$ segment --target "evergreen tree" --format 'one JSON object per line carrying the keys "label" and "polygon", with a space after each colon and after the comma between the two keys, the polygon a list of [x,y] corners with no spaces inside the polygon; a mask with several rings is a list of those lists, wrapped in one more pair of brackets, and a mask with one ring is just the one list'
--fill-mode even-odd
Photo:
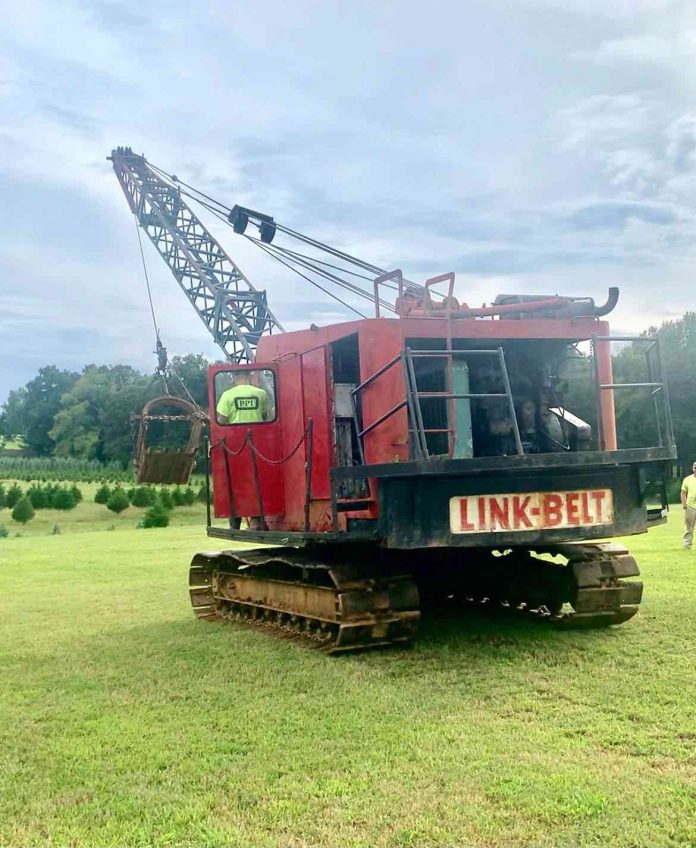
{"label": "evergreen tree", "polygon": [[76,507],[76,502],[71,489],[61,487],[56,490],[52,499],[52,508],[59,510],[70,510]]}
{"label": "evergreen tree", "polygon": [[183,490],[183,502],[187,505],[191,505],[195,503],[196,499],[196,494],[192,488],[189,486]]}
{"label": "evergreen tree", "polygon": [[58,491],[60,487],[55,483],[49,483],[45,485],[46,501],[46,506],[49,508],[55,508],[55,498]]}
{"label": "evergreen tree", "polygon": [[106,503],[108,509],[113,512],[119,514],[130,506],[130,502],[126,493],[122,488],[117,486],[112,492]]}
{"label": "evergreen tree", "polygon": [[6,498],[6,506],[11,509],[12,509],[23,496],[23,492],[20,486],[15,482],[8,490]]}
{"label": "evergreen tree", "polygon": [[161,504],[165,510],[172,510],[174,506],[174,502],[171,494],[167,488],[161,487],[158,493],[158,499]]}
{"label": "evergreen tree", "polygon": [[96,491],[94,498],[95,503],[106,504],[111,494],[111,490],[106,483],[102,483],[100,487]]}
{"label": "evergreen tree", "polygon": [[34,509],[28,497],[23,496],[16,502],[11,515],[13,520],[19,523],[24,524],[33,519],[35,515]]}
{"label": "evergreen tree", "polygon": [[26,493],[31,502],[34,509],[43,509],[49,507],[49,498],[45,488],[39,484],[31,485]]}
{"label": "evergreen tree", "polygon": [[182,506],[185,502],[182,490],[179,486],[176,486],[171,495],[174,506]]}
{"label": "evergreen tree", "polygon": [[70,488],[76,503],[80,503],[83,499],[83,495],[81,491],[77,485],[73,484]]}
{"label": "evergreen tree", "polygon": [[7,493],[3,485],[0,483],[0,510],[7,506]]}
{"label": "evergreen tree", "polygon": [[149,506],[153,503],[152,490],[145,486],[141,486],[135,489],[134,489],[132,498],[130,498],[132,505],[140,508]]}
{"label": "evergreen tree", "polygon": [[142,525],[144,528],[163,527],[167,527],[170,520],[170,511],[165,508],[159,500],[151,505],[146,511],[142,520]]}

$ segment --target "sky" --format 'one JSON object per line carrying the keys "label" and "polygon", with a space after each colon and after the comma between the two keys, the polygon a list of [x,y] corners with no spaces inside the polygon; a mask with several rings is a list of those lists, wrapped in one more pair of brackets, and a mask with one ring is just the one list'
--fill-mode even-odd
{"label": "sky", "polygon": [[[4,7],[0,47],[0,403],[46,364],[79,371],[87,363],[126,363],[149,372],[155,365],[153,332],[133,219],[106,156],[123,144],[230,206],[237,203],[271,214],[280,222],[417,280],[454,270],[458,299],[477,306],[503,292],[590,296],[602,303],[611,284],[622,288],[612,324],[623,332],[638,331],[692,309],[696,259],[696,4],[688,0],[355,0],[265,0],[264,4],[171,0],[113,2],[26,0]],[[255,286],[267,290],[270,306],[288,330],[351,317],[220,223],[201,216]],[[161,337],[172,355],[199,352],[216,359],[220,355],[155,249],[144,245]]]}

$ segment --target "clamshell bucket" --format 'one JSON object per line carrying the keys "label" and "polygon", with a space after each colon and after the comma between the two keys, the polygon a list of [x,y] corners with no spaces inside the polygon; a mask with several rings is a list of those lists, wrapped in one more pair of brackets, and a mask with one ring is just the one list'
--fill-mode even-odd
{"label": "clamshell bucket", "polygon": [[[133,460],[134,479],[139,483],[180,484],[188,482],[193,471],[206,417],[204,413],[192,403],[176,396],[164,395],[149,401],[142,409]],[[152,422],[162,422],[166,425],[175,422],[188,422],[190,426],[188,442],[180,448],[159,447],[148,444],[148,430]],[[159,410],[171,410],[173,407],[179,414]]]}

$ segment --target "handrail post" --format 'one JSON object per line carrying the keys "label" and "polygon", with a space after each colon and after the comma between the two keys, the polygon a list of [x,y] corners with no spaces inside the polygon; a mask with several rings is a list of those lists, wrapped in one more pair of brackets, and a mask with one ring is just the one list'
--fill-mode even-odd
{"label": "handrail post", "polygon": [[405,347],[405,354],[408,370],[409,380],[415,399],[416,426],[421,445],[422,457],[427,460],[430,456],[425,433],[419,394],[418,392],[416,376],[411,351],[409,347]]}
{"label": "handrail post", "polygon": [[[210,475],[211,449],[209,437],[206,435],[204,440],[205,448],[205,474],[206,496],[206,511],[207,527],[210,527],[212,522],[211,509],[211,498]],[[225,453],[225,463],[227,467],[227,458]],[[233,510],[233,506],[231,503],[231,510]]]}
{"label": "handrail post", "polygon": [[365,457],[362,434],[361,433],[361,425],[358,417],[357,396],[358,387],[355,390],[351,391],[351,401],[355,431],[358,444],[358,448],[362,465],[365,465]]}
{"label": "handrail post", "polygon": [[591,340],[591,346],[593,365],[593,371],[595,395],[597,419],[597,432],[598,450],[603,451],[605,447],[603,412],[603,407],[601,395],[602,391],[598,355],[598,338],[597,334],[593,334]]}
{"label": "handrail post", "polygon": [[449,317],[452,310],[453,300],[453,295],[455,280],[455,276],[454,272],[448,272],[437,276],[429,278],[425,281],[424,288],[424,303],[426,312],[432,313],[433,309],[433,304],[430,287],[442,282],[448,282],[448,290],[444,304],[445,317]]}
{"label": "handrail post", "polygon": [[661,341],[659,335],[656,338],[656,350],[659,374],[661,380],[663,384],[663,402],[665,415],[666,433],[668,444],[673,445],[675,441],[672,416],[669,400],[668,384],[663,362]]}
{"label": "handrail post", "polygon": [[232,483],[231,471],[229,464],[229,458],[226,445],[224,441],[219,443],[222,448],[226,475],[227,491],[230,504],[230,518],[236,518],[235,508],[233,499],[234,495]]}
{"label": "handrail post", "polygon": [[523,455],[524,451],[521,440],[511,389],[509,378],[505,361],[503,348],[499,346],[498,352],[505,390],[508,400],[508,404],[515,440],[517,455]]}
{"label": "handrail post", "polygon": [[409,417],[413,428],[413,448],[417,458],[419,459],[423,458],[423,454],[420,439],[416,417],[416,412],[413,395],[413,390],[409,375],[405,349],[402,349],[401,357],[404,383]]}
{"label": "handrail post", "polygon": [[313,438],[313,418],[309,416],[307,424],[306,447],[305,478],[305,488],[304,521],[304,531],[308,532],[309,528],[311,497],[312,456]]}
{"label": "handrail post", "polygon": [[380,284],[391,281],[397,282],[399,299],[403,299],[403,274],[401,269],[396,269],[379,276],[374,279],[374,291],[375,317],[380,319],[380,307],[379,288]]}
{"label": "handrail post", "polygon": [[[659,446],[663,446],[664,442],[663,423],[657,398],[657,391],[664,390],[664,385],[660,385],[659,389],[655,388],[651,393],[653,404],[658,441]],[[645,351],[646,366],[649,382],[655,382],[655,378],[651,353],[654,347],[652,344],[646,348]],[[661,377],[664,375],[658,375]]]}
{"label": "handrail post", "polygon": [[261,493],[260,484],[256,455],[251,429],[247,429],[246,440],[250,449],[252,468],[255,492],[257,500],[261,529],[266,530],[268,529],[266,524]]}

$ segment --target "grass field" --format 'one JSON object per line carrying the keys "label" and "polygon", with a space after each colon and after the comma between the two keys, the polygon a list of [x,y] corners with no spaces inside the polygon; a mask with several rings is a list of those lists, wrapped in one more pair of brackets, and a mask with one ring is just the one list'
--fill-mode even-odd
{"label": "grass field", "polygon": [[[100,483],[79,483],[78,486],[83,495],[84,500],[74,510],[66,511],[51,509],[37,509],[34,518],[24,526],[11,519],[10,509],[0,509],[0,522],[9,532],[11,536],[34,537],[58,533],[95,532],[134,529],[144,514],[144,509],[131,506],[119,514],[111,512],[105,505],[94,503],[94,496]],[[171,512],[170,527],[185,526],[194,526],[200,528],[205,522],[205,505],[198,503],[191,506],[177,507]],[[29,484],[18,480],[20,486],[26,491]],[[14,481],[3,481],[6,488]],[[0,548],[0,559],[3,552]]]}
{"label": "grass field", "polygon": [[631,542],[647,580],[643,612],[627,626],[602,632],[558,632],[515,618],[479,614],[424,621],[421,641],[413,648],[330,658],[243,628],[197,622],[190,613],[186,589],[187,563],[195,550],[218,547],[195,525],[136,531],[134,516],[86,518],[92,504],[55,519],[67,525],[59,536],[35,523],[0,544],[0,846],[57,846],[365,846],[694,846],[696,835],[696,554],[679,550],[679,518]]}

